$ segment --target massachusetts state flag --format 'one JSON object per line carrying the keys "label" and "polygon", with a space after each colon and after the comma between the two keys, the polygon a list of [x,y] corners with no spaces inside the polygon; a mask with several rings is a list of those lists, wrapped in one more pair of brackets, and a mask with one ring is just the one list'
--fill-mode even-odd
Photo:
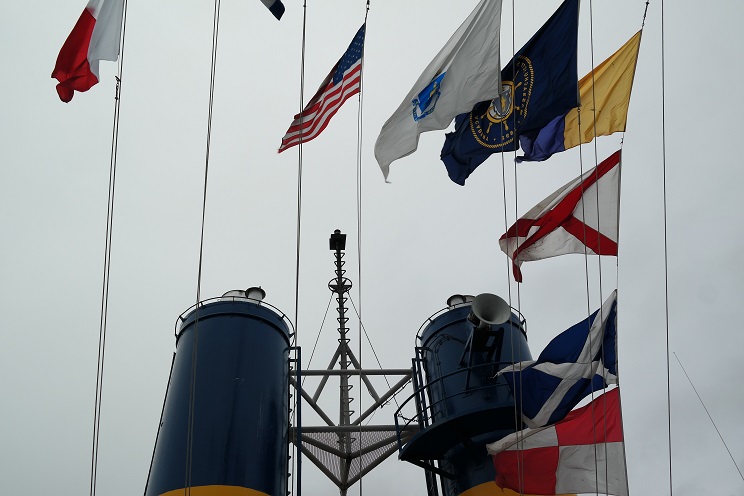
{"label": "massachusetts state flag", "polygon": [[520,266],[524,261],[538,260],[571,253],[586,253],[592,255],[607,255],[616,256],[618,252],[621,152],[617,151],[596,167],[568,183],[534,207],[509,228],[499,241],[500,249],[512,259],[514,277],[517,282],[523,281]]}
{"label": "massachusetts state flag", "polygon": [[301,113],[296,115],[281,143],[278,152],[281,152],[301,142],[307,142],[318,136],[325,128],[331,119],[346,100],[360,91],[362,62],[366,24],[362,24],[348,48],[323,82],[316,93]]}
{"label": "massachusetts state flag", "polygon": [[597,398],[586,406],[571,412],[564,420],[554,425],[537,429],[527,429],[514,433],[486,447],[493,457],[497,485],[523,493],[546,495],[573,493],[605,494],[619,496],[627,496],[628,493],[619,392],[617,388]]}
{"label": "massachusetts state flag", "polygon": [[[424,70],[412,88],[390,118],[383,125],[375,145],[375,156],[386,180],[389,174],[389,167],[392,162],[414,152],[417,148],[420,134],[427,131],[446,129],[454,117],[471,109],[479,101],[498,97],[501,88],[500,67],[500,37],[502,0],[481,0],[468,17]],[[407,59],[412,67],[421,61],[415,54],[410,54]],[[416,36],[416,29],[422,29],[413,22],[411,35]]]}
{"label": "massachusetts state flag", "polygon": [[118,59],[124,0],[90,0],[61,49],[51,76],[59,81],[56,87],[60,99],[65,102],[71,101],[75,91],[86,91],[99,82],[99,60],[115,61]]}
{"label": "massachusetts state flag", "polygon": [[617,384],[617,291],[615,290],[603,304],[601,308],[586,319],[558,335],[548,344],[535,361],[523,361],[502,369],[497,375],[503,375],[513,392],[524,423],[532,429],[556,423],[564,418],[583,398],[612,384]]}

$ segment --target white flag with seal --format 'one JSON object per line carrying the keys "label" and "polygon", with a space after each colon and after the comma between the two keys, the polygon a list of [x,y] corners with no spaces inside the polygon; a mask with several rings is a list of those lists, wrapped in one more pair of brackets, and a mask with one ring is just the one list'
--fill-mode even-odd
{"label": "white flag with seal", "polygon": [[389,165],[394,161],[414,152],[417,148],[420,133],[427,131],[446,129],[454,117],[462,113],[470,112],[476,103],[498,97],[501,89],[500,44],[500,24],[502,0],[481,0],[470,15],[426,68],[398,108],[383,126],[375,145],[375,156],[386,180],[389,173]]}

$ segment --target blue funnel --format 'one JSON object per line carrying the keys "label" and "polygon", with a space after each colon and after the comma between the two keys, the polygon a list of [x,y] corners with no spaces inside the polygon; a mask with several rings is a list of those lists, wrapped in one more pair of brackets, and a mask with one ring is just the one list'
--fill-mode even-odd
{"label": "blue funnel", "polygon": [[289,323],[281,313],[257,299],[248,299],[243,292],[228,292],[223,298],[203,302],[180,317],[175,355],[145,495],[150,496],[185,494],[184,489],[189,487],[191,496],[211,495],[286,495],[288,466],[289,384],[288,354],[290,333]]}

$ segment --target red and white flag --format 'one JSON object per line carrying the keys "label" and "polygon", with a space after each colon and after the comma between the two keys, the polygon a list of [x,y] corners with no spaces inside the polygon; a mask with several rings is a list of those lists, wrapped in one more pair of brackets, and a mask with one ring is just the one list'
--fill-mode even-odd
{"label": "red and white flag", "polygon": [[348,48],[325,79],[316,93],[301,113],[295,115],[294,119],[282,140],[278,153],[302,142],[307,142],[318,136],[326,127],[332,118],[347,99],[360,92],[363,53],[366,28],[366,23],[361,26]]}
{"label": "red and white flag", "polygon": [[496,475],[496,484],[501,487],[536,495],[550,495],[570,493],[585,493],[627,496],[628,492],[619,393],[619,389],[615,388],[583,407],[569,413],[564,420],[553,425],[535,429],[524,429],[486,446],[493,459]]}
{"label": "red and white flag", "polygon": [[522,275],[520,269],[521,262],[543,259],[570,253],[581,253],[617,256],[618,250],[621,151],[617,151],[597,166],[565,185],[537,205],[515,223],[499,240],[500,248],[512,259],[515,281],[522,282]]}
{"label": "red and white flag", "polygon": [[61,100],[65,102],[71,101],[75,91],[86,91],[99,82],[99,60],[115,61],[118,59],[124,0],[90,0],[61,49],[51,76],[59,81],[56,88]]}

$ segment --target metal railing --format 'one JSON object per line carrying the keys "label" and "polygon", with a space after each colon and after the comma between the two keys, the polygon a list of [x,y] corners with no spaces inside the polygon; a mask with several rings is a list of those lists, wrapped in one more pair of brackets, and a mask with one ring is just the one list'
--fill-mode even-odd
{"label": "metal railing", "polygon": [[175,322],[174,333],[176,337],[177,337],[185,320],[185,318],[197,309],[205,306],[209,304],[221,301],[244,302],[248,302],[260,306],[268,307],[276,313],[287,325],[290,331],[289,335],[290,339],[295,333],[294,326],[285,313],[276,307],[264,301],[240,296],[221,296],[217,297],[214,297],[204,300],[192,305],[179,315]]}
{"label": "metal railing", "polygon": [[[395,413],[395,424],[398,437],[398,448],[401,453],[403,445],[401,433],[415,422],[422,431],[435,423],[436,416],[445,418],[449,415],[447,403],[454,398],[468,396],[480,391],[496,389],[509,391],[507,383],[496,376],[497,371],[512,364],[512,362],[493,362],[475,365],[457,370],[442,376],[431,382],[423,384],[424,376],[422,368],[423,360],[420,356],[413,359],[413,381],[414,391],[412,395],[402,403]],[[493,383],[475,386],[469,386],[450,394],[441,396],[435,402],[431,402],[433,388],[439,388],[441,392],[446,390],[443,383],[450,380],[459,375],[466,375],[463,384],[469,384],[469,376],[475,371],[479,372],[489,366],[493,371]],[[415,401],[416,414],[410,418],[405,417],[402,411],[411,401]]]}
{"label": "metal railing", "polygon": [[[458,303],[441,309],[430,316],[422,323],[417,332],[415,338],[419,343],[421,340],[421,334],[427,327],[431,323],[438,317],[454,309],[466,306],[471,306],[473,302],[464,302],[462,303]],[[518,328],[527,338],[526,325],[526,319],[518,310],[512,307],[511,309],[512,313],[518,317]],[[503,324],[505,325],[511,321],[511,319]]]}

